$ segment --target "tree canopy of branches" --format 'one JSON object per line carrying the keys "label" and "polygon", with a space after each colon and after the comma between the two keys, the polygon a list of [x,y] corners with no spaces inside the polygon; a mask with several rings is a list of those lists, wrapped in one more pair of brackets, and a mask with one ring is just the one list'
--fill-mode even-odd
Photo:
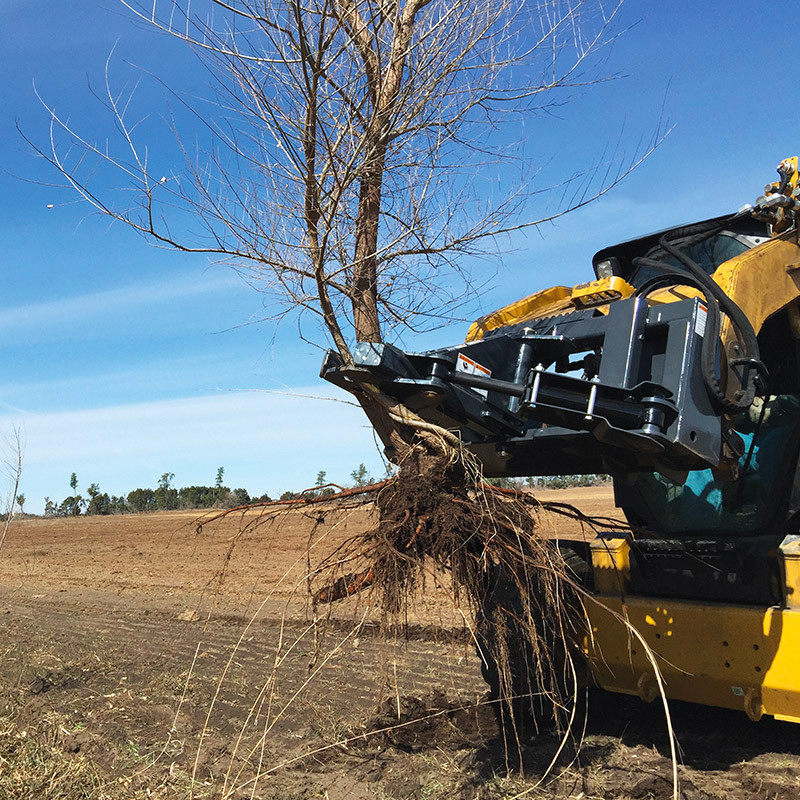
{"label": "tree canopy of branches", "polygon": [[[353,341],[381,341],[389,331],[430,327],[449,316],[459,301],[474,294],[467,260],[492,249],[500,236],[536,223],[529,200],[544,189],[534,184],[521,133],[540,112],[565,100],[570,89],[598,81],[594,55],[612,40],[619,3],[605,7],[602,0],[546,0],[542,2],[431,0],[206,0],[206,5],[159,0],[139,6],[132,0],[121,0],[136,17],[191,46],[210,70],[214,94],[191,105],[178,94],[203,134],[195,148],[179,136],[180,158],[175,162],[160,143],[140,142],[142,117],[134,90],[116,91],[107,65],[104,101],[120,137],[98,144],[52,107],[50,145],[39,149],[94,208],[127,224],[157,245],[216,255],[242,269],[275,300],[276,315],[299,308],[317,315],[345,363]],[[559,215],[605,193],[647,153],[640,152],[626,160],[619,155],[591,168],[570,171],[562,183]],[[126,204],[116,205],[99,176],[106,167],[124,185]]]}

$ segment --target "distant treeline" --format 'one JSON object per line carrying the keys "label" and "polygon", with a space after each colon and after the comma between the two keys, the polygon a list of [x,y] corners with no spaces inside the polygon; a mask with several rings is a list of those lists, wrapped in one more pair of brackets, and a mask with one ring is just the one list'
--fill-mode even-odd
{"label": "distant treeline", "polygon": [[535,489],[536,488],[563,489],[575,487],[585,487],[602,485],[611,482],[611,477],[606,474],[584,474],[582,475],[564,475],[518,478],[494,478],[489,480],[490,484],[503,488],[514,488],[518,489],[525,488]]}
{"label": "distant treeline", "polygon": [[[177,510],[207,509],[211,508],[228,509],[257,502],[269,502],[273,499],[267,493],[252,497],[245,488],[231,489],[223,484],[224,468],[219,467],[214,485],[196,485],[177,488],[173,486],[174,473],[163,473],[156,488],[137,488],[124,495],[117,496],[101,491],[99,484],[93,482],[86,490],[86,496],[78,492],[78,479],[75,473],[71,474],[69,484],[73,492],[58,503],[45,496],[44,515],[48,517],[63,517],[84,515],[105,515]],[[491,484],[505,488],[541,488],[558,489],[601,485],[610,481],[610,476],[603,474],[489,479]],[[304,496],[328,496],[343,488],[328,483],[325,471],[318,471],[314,487],[305,490]],[[365,486],[375,481],[362,463],[351,474],[350,487]],[[277,499],[284,500],[298,498],[302,491],[284,491]],[[24,494],[17,495],[18,510],[24,514]],[[6,515],[0,514],[1,521]]]}
{"label": "distant treeline", "polygon": [[[86,490],[86,496],[78,492],[78,476],[72,472],[69,482],[73,493],[58,502],[45,497],[44,516],[49,517],[64,517],[86,515],[105,515],[161,511],[207,509],[211,508],[228,509],[256,502],[268,502],[273,499],[266,493],[259,496],[251,496],[245,488],[231,489],[223,484],[224,467],[217,469],[216,480],[213,486],[194,485],[180,488],[173,486],[174,472],[163,473],[155,489],[147,488],[136,488],[124,495],[117,496],[101,491],[99,484],[93,482]],[[339,490],[328,484],[325,471],[319,471],[313,488],[305,492],[306,496],[328,496]],[[363,463],[351,472],[352,486],[364,486],[374,482]],[[287,491],[280,495],[281,500],[292,499],[300,496],[301,491]],[[24,513],[24,495],[18,495],[17,502],[20,512]]]}
{"label": "distant treeline", "polygon": [[226,509],[258,501],[268,501],[272,499],[266,494],[253,499],[244,488],[231,489],[225,486],[195,486],[164,489],[137,488],[125,495],[118,496],[98,491],[92,493],[93,484],[88,491],[89,497],[85,498],[80,495],[70,495],[57,504],[48,497],[45,498],[45,516],[75,516],[83,514],[103,515],[147,512],[163,510],[198,509],[215,508]]}

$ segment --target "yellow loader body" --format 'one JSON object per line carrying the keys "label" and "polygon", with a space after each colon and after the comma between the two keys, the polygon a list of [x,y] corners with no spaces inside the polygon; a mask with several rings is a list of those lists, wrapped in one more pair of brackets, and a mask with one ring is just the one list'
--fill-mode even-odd
{"label": "yellow loader body", "polygon": [[596,592],[586,605],[592,635],[584,643],[595,682],[606,690],[637,696],[650,703],[660,696],[656,665],[667,698],[744,711],[754,721],[766,714],[783,721],[800,722],[800,549],[795,545],[785,548],[783,556],[786,567],[785,605],[762,608],[670,598],[656,598],[627,594],[629,544],[625,538],[598,539],[591,544]]}

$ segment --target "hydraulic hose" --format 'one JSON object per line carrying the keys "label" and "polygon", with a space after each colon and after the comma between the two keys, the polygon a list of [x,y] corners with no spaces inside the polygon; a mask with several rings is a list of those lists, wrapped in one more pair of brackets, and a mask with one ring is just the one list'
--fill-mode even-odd
{"label": "hydraulic hose", "polygon": [[[705,298],[708,310],[707,329],[701,349],[701,369],[706,386],[712,399],[723,411],[733,414],[748,408],[760,390],[761,378],[766,378],[766,370],[760,359],[757,337],[751,323],[744,313],[713,279],[690,258],[684,251],[724,229],[733,220],[749,212],[743,211],[724,219],[692,226],[671,232],[672,237],[682,239],[680,246],[668,240],[666,235],[659,240],[661,258],[649,256],[634,259],[634,266],[646,266],[662,270],[664,274],[648,281],[637,290],[637,295],[644,295],[664,286],[689,283],[699,289]],[[721,322],[720,307],[729,318],[742,348],[741,356],[734,361],[744,366],[744,386],[731,398],[723,390],[717,370]],[[686,272],[679,271],[661,260],[669,254],[685,267]]]}
{"label": "hydraulic hose", "polygon": [[634,263],[638,266],[647,266],[665,270],[664,274],[651,279],[637,289],[636,296],[645,296],[658,289],[676,285],[690,285],[702,292],[707,308],[706,335],[704,336],[701,351],[701,366],[704,382],[710,395],[718,407],[730,414],[740,410],[736,401],[731,401],[723,391],[717,375],[717,353],[721,320],[717,301],[709,291],[706,285],[695,279],[693,275],[678,271],[658,260],[649,258],[638,258]]}

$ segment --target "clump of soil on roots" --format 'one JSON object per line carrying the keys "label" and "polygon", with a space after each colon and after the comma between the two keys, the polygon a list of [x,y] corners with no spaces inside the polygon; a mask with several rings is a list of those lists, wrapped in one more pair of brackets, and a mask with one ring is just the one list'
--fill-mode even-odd
{"label": "clump of soil on roots", "polygon": [[537,534],[538,504],[531,494],[499,489],[484,483],[479,469],[469,453],[447,445],[432,449],[429,442],[419,442],[408,448],[398,475],[377,489],[378,524],[343,544],[317,569],[316,600],[332,601],[366,589],[382,609],[384,622],[396,628],[417,593],[423,590],[427,582],[446,572],[453,602],[475,621],[473,634],[504,734],[517,744],[544,723],[563,728],[568,724],[576,692],[580,641],[586,626],[579,591],[557,547]]}

